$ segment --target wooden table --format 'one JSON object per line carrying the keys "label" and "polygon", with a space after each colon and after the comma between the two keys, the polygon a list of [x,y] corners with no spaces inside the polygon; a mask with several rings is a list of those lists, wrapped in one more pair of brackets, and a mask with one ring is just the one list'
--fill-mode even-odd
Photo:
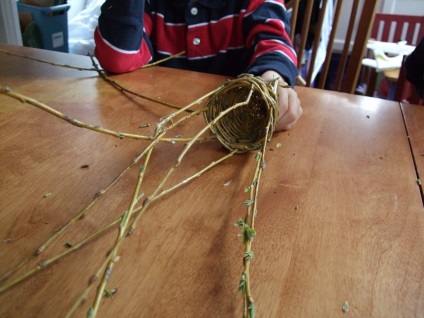
{"label": "wooden table", "polygon": [[[266,153],[266,166],[261,180],[251,272],[253,293],[259,317],[421,317],[424,311],[424,208],[399,103],[372,98],[299,87],[297,91],[304,109],[304,116],[291,131],[275,133]],[[104,297],[99,317],[241,317],[242,303],[238,285],[242,269],[243,246],[233,223],[244,216],[245,188],[251,181],[256,157],[253,152],[234,156],[202,176],[153,204],[140,221],[134,233],[124,241],[108,285],[110,289],[119,288],[113,298]],[[99,191],[106,189],[149,142],[126,138],[121,139],[76,127],[34,107],[0,94],[0,257],[0,276],[31,254],[53,233],[93,200]],[[115,130],[140,134],[152,134],[159,119],[173,111],[166,107],[120,92],[97,76],[96,72],[71,70],[0,53],[0,84],[36,99],[75,118]],[[0,295],[0,317],[64,317],[95,273],[113,244],[118,231],[115,227],[73,253],[47,267]],[[112,77],[126,87],[148,96],[182,106],[210,91],[224,81],[224,77],[157,67]],[[99,199],[94,208],[40,255],[18,272],[24,272],[82,239],[97,229],[117,218],[126,210],[135,185],[139,165],[135,165],[118,183]],[[212,141],[195,145],[171,179],[177,183],[228,152],[219,143]],[[153,153],[142,191],[147,195],[183,149],[183,144],[161,143]],[[91,67],[89,57],[1,45],[1,49],[54,62]],[[204,119],[198,115],[176,131],[175,135],[192,136],[204,126]],[[74,317],[84,317],[95,293],[93,288],[87,301],[75,312]],[[348,313],[341,310],[348,303]],[[415,139],[422,146],[424,141]]]}
{"label": "wooden table", "polygon": [[408,137],[409,138],[415,166],[417,171],[417,176],[422,182],[424,178],[424,108],[423,106],[401,103],[402,109],[404,114]]}

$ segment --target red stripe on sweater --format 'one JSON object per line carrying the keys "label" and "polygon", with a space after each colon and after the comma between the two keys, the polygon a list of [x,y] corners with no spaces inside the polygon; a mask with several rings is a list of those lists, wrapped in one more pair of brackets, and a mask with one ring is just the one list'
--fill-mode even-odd
{"label": "red stripe on sweater", "polygon": [[296,66],[297,64],[297,57],[294,51],[290,48],[280,42],[273,40],[264,40],[259,42],[255,50],[255,52],[250,62],[252,64],[255,60],[255,59],[264,54],[271,52],[279,51],[284,54],[288,56],[289,60],[290,58]]}
{"label": "red stripe on sweater", "polygon": [[145,64],[151,59],[151,55],[147,45],[144,40],[139,51],[135,53],[123,53],[116,50],[101,37],[100,33],[96,27],[94,35],[96,46],[95,51],[95,55],[104,69],[114,73],[121,73],[133,71]]}
{"label": "red stripe on sweater", "polygon": [[[241,18],[238,14],[212,23],[200,24],[189,28],[185,25],[179,25],[164,24],[162,16],[156,16],[156,28],[154,37],[158,52],[159,51],[175,54],[186,49],[188,58],[195,57],[202,57],[214,55],[221,51],[225,51],[229,48],[239,47],[244,46],[244,42],[241,25]],[[193,43],[196,37],[200,40],[200,44],[196,46]]]}

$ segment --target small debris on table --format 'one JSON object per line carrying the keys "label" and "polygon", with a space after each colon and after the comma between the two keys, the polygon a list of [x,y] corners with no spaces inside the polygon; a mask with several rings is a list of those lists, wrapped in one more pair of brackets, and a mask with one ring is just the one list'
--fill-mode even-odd
{"label": "small debris on table", "polygon": [[343,312],[348,312],[349,310],[349,306],[348,301],[345,301],[343,304],[342,308]]}
{"label": "small debris on table", "polygon": [[232,181],[230,180],[229,182],[228,180],[225,184],[224,182],[224,187],[226,187],[230,185]]}
{"label": "small debris on table", "polygon": [[109,291],[106,287],[104,290],[107,297],[112,298],[113,298],[114,295],[118,292],[118,288],[114,288],[110,290]]}
{"label": "small debris on table", "polygon": [[85,169],[89,168],[89,164],[85,164],[80,166],[81,169]]}
{"label": "small debris on table", "polygon": [[48,192],[44,194],[43,198],[47,198],[47,197],[51,196],[52,193],[50,192]]}
{"label": "small debris on table", "polygon": [[12,239],[8,238],[9,239],[5,239],[4,238],[3,243],[11,243],[12,241]]}

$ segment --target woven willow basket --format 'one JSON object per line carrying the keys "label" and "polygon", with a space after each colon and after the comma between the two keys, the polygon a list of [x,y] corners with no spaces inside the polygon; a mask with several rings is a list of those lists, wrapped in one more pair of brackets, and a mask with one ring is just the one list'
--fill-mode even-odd
{"label": "woven willow basket", "polygon": [[235,150],[240,153],[260,149],[267,137],[272,135],[278,116],[278,107],[277,90],[278,80],[266,82],[261,78],[248,74],[244,74],[236,79],[228,81],[221,85],[221,89],[211,96],[206,105],[208,110],[204,113],[206,121],[211,124],[211,131],[224,146],[231,151]]}

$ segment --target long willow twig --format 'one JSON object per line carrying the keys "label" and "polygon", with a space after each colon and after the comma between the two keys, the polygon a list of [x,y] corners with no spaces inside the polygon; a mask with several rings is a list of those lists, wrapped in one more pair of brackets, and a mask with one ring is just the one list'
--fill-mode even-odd
{"label": "long willow twig", "polygon": [[113,267],[116,262],[115,259],[117,256],[119,248],[125,238],[127,234],[127,230],[130,219],[134,209],[138,201],[139,193],[141,186],[145,173],[145,167],[147,166],[150,159],[153,148],[146,154],[143,166],[139,168],[139,174],[137,182],[129,208],[124,214],[120,223],[119,230],[114,246],[110,253],[112,259],[108,263],[105,270],[101,281],[98,287],[96,296],[92,307],[90,308],[88,316],[91,317],[96,317],[100,304],[102,298],[107,284],[110,278]]}
{"label": "long willow twig", "polygon": [[[11,88],[0,85],[0,93],[8,96],[18,100],[24,103],[30,104],[53,115],[54,116],[67,122],[77,127],[82,128],[113,136],[120,139],[128,138],[132,139],[147,140],[152,140],[155,138],[153,136],[149,136],[133,134],[123,132],[119,132],[115,131],[96,125],[85,123],[79,120],[64,114],[61,112],[49,106],[34,99],[13,91]],[[191,139],[185,138],[163,138],[158,141],[171,142],[186,142]],[[207,138],[200,141],[204,141],[211,138]]]}
{"label": "long willow twig", "polygon": [[150,67],[155,66],[162,63],[177,57],[181,56],[186,53],[186,51],[182,51],[178,53],[165,58],[157,61],[156,62],[152,62],[144,65],[140,67],[140,69],[144,69]]}
{"label": "long willow twig", "polygon": [[60,253],[48,259],[41,262],[36,266],[17,278],[1,286],[0,287],[0,294],[6,291],[29,277],[53,263],[73,252],[81,248],[81,247],[111,228],[119,222],[121,218],[120,218],[107,225],[102,227],[89,236],[77,243],[72,245],[67,249]]}
{"label": "long willow twig", "polygon": [[[6,50],[0,49],[0,53],[2,53],[8,55],[26,59],[58,67],[68,68],[80,71],[98,71],[98,69],[94,68],[86,68],[74,66],[66,64],[56,63],[36,58],[32,57],[33,56],[19,54],[11,52]],[[174,58],[182,55],[185,54],[185,50],[181,52],[176,54],[160,60],[141,66],[140,69],[148,68],[149,67],[158,65],[164,62]],[[87,54],[90,55],[90,53]]]}
{"label": "long willow twig", "polygon": [[[277,89],[277,80],[268,84],[248,76],[243,84],[236,88],[236,95],[230,83],[229,88],[224,88],[223,96],[209,100],[210,107],[207,113],[205,113],[207,120],[211,120],[218,113],[227,107],[222,101],[222,99],[233,100],[238,100],[241,95],[246,94],[247,86],[251,86],[249,93],[252,97],[252,102],[246,110],[251,111],[253,116],[248,123],[243,123],[243,126],[255,126],[253,128],[257,128],[259,122],[259,130],[262,134],[250,133],[249,129],[242,131],[243,127],[239,127],[236,120],[227,120],[223,126],[223,122],[215,127],[218,134],[218,139],[222,142],[230,149],[236,149],[241,152],[247,149],[261,149],[256,156],[256,167],[251,184],[244,190],[250,192],[249,199],[244,204],[247,208],[245,219],[241,219],[234,225],[243,227],[240,233],[245,249],[243,260],[243,270],[239,285],[243,298],[243,317],[248,318],[254,318],[256,310],[251,290],[250,270],[251,260],[253,258],[252,243],[256,233],[254,226],[254,222],[257,212],[257,202],[260,178],[262,171],[265,167],[265,152],[267,143],[271,138],[274,128],[275,118],[278,118]],[[240,136],[245,136],[241,143],[239,140]]]}
{"label": "long willow twig", "polygon": [[21,94],[15,92],[9,87],[0,86],[0,93],[21,101],[21,102],[30,104],[51,114],[56,117],[66,121],[75,126],[95,131],[122,139],[126,137],[136,139],[151,140],[153,137],[130,134],[118,132],[103,128],[97,125],[87,124],[79,120],[75,119],[56,110],[36,100]]}
{"label": "long willow twig", "polygon": [[[101,70],[95,61],[93,56],[90,53],[89,55],[92,61],[92,64],[94,68],[98,73],[100,77],[108,83],[110,84],[118,90],[125,93],[131,94],[137,97],[154,102],[161,105],[166,106],[173,109],[181,109],[181,107],[162,101],[155,99],[139,93],[130,90],[117,83],[116,81],[107,76],[103,70]],[[156,61],[155,65],[160,63],[164,61],[165,60],[161,60],[157,62]],[[181,52],[180,55],[182,54]]]}
{"label": "long willow twig", "polygon": [[[262,150],[256,154],[255,158],[257,163],[251,185],[246,188],[248,192],[250,188],[249,200],[245,202],[247,209],[245,219],[236,223],[236,225],[244,227],[241,234],[245,247],[245,251],[243,259],[243,269],[242,276],[239,287],[242,290],[244,307],[243,312],[243,317],[253,318],[256,310],[251,290],[250,270],[251,260],[253,257],[252,245],[253,239],[256,235],[256,232],[254,224],[257,213],[257,207],[260,178],[262,172],[265,167],[265,158],[266,142],[264,142]],[[271,137],[269,126],[267,126],[267,133],[266,131],[267,140]]]}
{"label": "long willow twig", "polygon": [[[81,71],[94,71],[98,73],[104,80],[122,92],[125,92],[144,99],[175,109],[181,109],[178,106],[149,97],[127,89],[113,80],[106,76],[103,69],[100,69],[94,59],[92,54],[88,51],[88,55],[91,59],[94,68],[86,68],[74,66],[66,64],[56,63],[32,57],[33,56],[19,54],[0,49],[0,53],[30,60],[58,67],[66,68]],[[140,69],[146,68],[158,65],[173,58],[183,55],[185,51],[181,52],[166,58],[147,64],[143,65]]]}
{"label": "long willow twig", "polygon": [[81,71],[96,71],[96,69],[92,68],[85,68],[73,66],[66,64],[64,64],[56,63],[40,59],[32,57],[28,55],[23,55],[11,52],[1,49],[0,48],[0,53],[2,53],[8,55],[22,58],[27,59],[38,62],[51,65],[53,66],[67,68],[76,70]]}

